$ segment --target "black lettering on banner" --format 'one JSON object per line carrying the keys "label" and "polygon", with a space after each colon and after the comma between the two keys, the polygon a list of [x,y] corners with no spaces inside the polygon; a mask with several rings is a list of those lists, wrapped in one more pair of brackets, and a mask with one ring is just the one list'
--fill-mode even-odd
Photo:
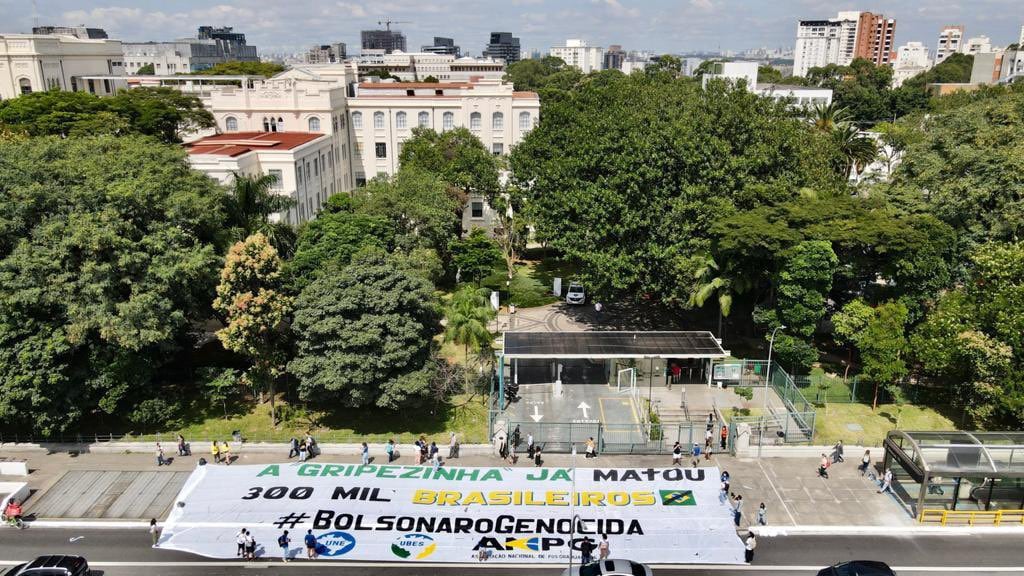
{"label": "black lettering on banner", "polygon": [[264,494],[264,498],[269,499],[281,499],[286,495],[288,491],[287,487],[281,486],[276,486],[274,487],[268,488]]}
{"label": "black lettering on banner", "polygon": [[474,522],[469,518],[465,518],[459,517],[455,518],[454,533],[470,533]]}
{"label": "black lettering on banner", "polygon": [[618,474],[616,470],[610,470],[594,469],[593,473],[594,475],[594,481],[606,481],[604,480],[617,481],[618,479]]}
{"label": "black lettering on banner", "polygon": [[302,500],[307,499],[313,494],[313,487],[296,487],[291,489],[290,494],[287,487],[281,486],[276,486],[266,489],[265,493],[263,487],[250,487],[247,495],[243,496],[242,499],[249,500],[258,498],[262,495],[266,499],[273,499],[271,500],[281,499],[287,494],[290,499],[297,499]]}
{"label": "black lettering on banner", "polygon": [[248,494],[241,499],[251,500],[259,497],[262,492],[262,487],[251,487]]}
{"label": "black lettering on banner", "polygon": [[704,469],[698,468],[697,470],[687,469],[685,473],[687,479],[693,481],[705,481],[705,474]]}
{"label": "black lettering on banner", "polygon": [[330,528],[334,513],[333,511],[327,510],[318,510],[318,511],[314,518],[313,528],[319,530],[325,530]]}
{"label": "black lettering on banner", "polygon": [[499,533],[508,534],[513,533],[515,528],[515,518],[507,515],[500,515],[496,518],[495,525],[495,531]]}
{"label": "black lettering on banner", "polygon": [[300,487],[292,488],[289,498],[303,500],[308,499],[312,495],[313,491],[313,487]]}
{"label": "black lettering on banner", "polygon": [[354,500],[358,498],[359,487],[353,487],[347,490],[343,487],[339,486],[334,488],[334,492],[332,495],[332,499],[347,499]]}
{"label": "black lettering on banner", "polygon": [[666,470],[664,474],[664,478],[668,481],[681,481],[683,478],[683,470],[680,468],[671,468],[673,469]]}

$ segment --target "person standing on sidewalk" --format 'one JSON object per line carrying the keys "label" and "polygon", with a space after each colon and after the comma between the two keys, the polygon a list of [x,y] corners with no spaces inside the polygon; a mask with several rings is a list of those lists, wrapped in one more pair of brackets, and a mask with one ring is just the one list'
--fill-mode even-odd
{"label": "person standing on sidewalk", "polygon": [[593,561],[592,554],[595,546],[592,540],[588,537],[584,537],[583,541],[580,543],[581,559],[581,565],[589,564]]}
{"label": "person standing on sidewalk", "polygon": [[604,560],[608,558],[610,553],[610,546],[607,535],[602,534],[602,539],[598,546],[599,556],[599,560]]}
{"label": "person standing on sidewalk", "polygon": [[236,541],[237,547],[236,556],[240,557],[244,557],[246,554],[246,531],[243,527],[236,537]]}
{"label": "person standing on sidewalk", "polygon": [[218,444],[216,440],[211,442],[211,453],[214,463],[220,463],[220,450]]}
{"label": "person standing on sidewalk", "polygon": [[541,467],[543,463],[542,456],[542,451],[539,445],[535,447],[533,459],[536,467]]}
{"label": "person standing on sidewalk", "polygon": [[278,543],[282,550],[283,561],[288,562],[290,540],[288,531],[284,530],[282,534],[278,539]]}
{"label": "person standing on sidewalk", "polygon": [[393,437],[392,439],[389,439],[385,449],[387,457],[387,462],[390,464],[394,459],[394,455],[395,445]]}
{"label": "person standing on sidewalk", "polygon": [[743,499],[742,495],[736,495],[734,502],[734,522],[737,527],[739,527],[741,522],[742,516]]}
{"label": "person standing on sidewalk", "polygon": [[304,541],[307,552],[308,559],[314,559],[318,556],[317,549],[318,543],[316,538],[313,534],[310,528],[304,538]]}
{"label": "person standing on sidewalk", "polygon": [[165,458],[163,449],[160,443],[156,443],[156,455],[158,467],[164,465],[168,465],[171,463]]}
{"label": "person standing on sidewalk", "polygon": [[753,562],[754,555],[754,551],[756,548],[757,543],[753,532],[750,532],[744,544],[745,548],[745,560],[748,564]]}
{"label": "person standing on sidewalk", "polygon": [[230,447],[227,441],[223,441],[221,444],[220,453],[222,461],[227,465],[231,465]]}
{"label": "person standing on sidewalk", "polygon": [[149,531],[151,535],[152,543],[152,547],[157,547],[159,538],[159,529],[157,523],[157,521],[154,517],[150,522]]}
{"label": "person standing on sidewalk", "polygon": [[672,462],[674,466],[681,466],[682,449],[680,443],[676,441],[673,447],[672,458]]}
{"label": "person standing on sidewalk", "polygon": [[534,439],[530,431],[527,436],[527,448],[528,458],[532,459],[534,451]]}
{"label": "person standing on sidewalk", "polygon": [[764,526],[766,525],[766,507],[765,503],[761,502],[758,509],[757,514],[757,521],[759,525]]}
{"label": "person standing on sidewalk", "polygon": [[830,460],[826,454],[822,453],[820,462],[818,470],[818,474],[820,478],[828,479],[828,469],[830,465]]}
{"label": "person standing on sidewalk", "polygon": [[244,553],[244,558],[251,560],[255,559],[256,542],[254,538],[251,533],[247,530],[245,530],[244,543],[245,548]]}
{"label": "person standing on sidewalk", "polygon": [[177,437],[177,444],[178,456],[184,456],[188,455],[187,444],[183,435],[180,432]]}
{"label": "person standing on sidewalk", "polygon": [[712,443],[712,438],[713,436],[711,427],[705,430],[705,441],[704,446],[705,452],[711,449]]}
{"label": "person standing on sidewalk", "polygon": [[723,425],[720,432],[720,449],[724,451],[727,449],[728,431],[727,426]]}
{"label": "person standing on sidewalk", "polygon": [[893,474],[891,468],[885,470],[881,486],[878,492],[879,494],[889,491],[887,492],[892,492],[891,482],[892,484]]}
{"label": "person standing on sidewalk", "polygon": [[289,451],[288,458],[290,459],[298,456],[300,452],[299,449],[299,441],[295,437],[291,437],[289,444]]}
{"label": "person standing on sidewalk", "polygon": [[833,458],[834,463],[842,463],[845,461],[843,457],[844,453],[842,440],[841,439],[837,441],[834,447],[834,451]]}
{"label": "person standing on sidewalk", "polygon": [[369,463],[369,454],[368,445],[366,442],[362,442],[361,449],[361,461],[363,466],[367,466]]}
{"label": "person standing on sidewalk", "polygon": [[449,449],[448,459],[456,458],[458,455],[458,444],[456,432],[450,432]]}
{"label": "person standing on sidewalk", "polygon": [[870,450],[866,450],[863,456],[862,455],[861,464],[857,467],[860,471],[862,476],[865,476],[869,467],[871,463],[871,459]]}

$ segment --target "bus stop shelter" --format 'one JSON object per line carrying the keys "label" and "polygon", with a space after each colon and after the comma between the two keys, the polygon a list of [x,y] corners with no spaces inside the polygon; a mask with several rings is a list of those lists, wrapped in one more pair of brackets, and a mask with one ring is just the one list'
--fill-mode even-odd
{"label": "bus stop shelter", "polygon": [[925,522],[932,513],[947,511],[1024,511],[1024,432],[909,431],[895,430],[889,432],[884,442],[885,456],[883,469],[891,469],[894,477],[893,486],[896,495],[908,505],[919,519]]}

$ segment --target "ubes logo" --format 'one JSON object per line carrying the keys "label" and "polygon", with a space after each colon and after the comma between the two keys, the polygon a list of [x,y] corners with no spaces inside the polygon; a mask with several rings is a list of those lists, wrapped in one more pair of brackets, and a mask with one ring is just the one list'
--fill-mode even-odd
{"label": "ubes logo", "polygon": [[404,559],[421,560],[426,558],[431,555],[436,551],[437,545],[433,538],[427,535],[418,533],[411,533],[399,537],[392,543],[391,548],[392,553],[398,557]]}
{"label": "ubes logo", "polygon": [[318,553],[323,556],[333,557],[334,556],[341,556],[351,551],[356,546],[356,540],[353,536],[346,532],[340,531],[334,531],[317,536],[318,548]]}

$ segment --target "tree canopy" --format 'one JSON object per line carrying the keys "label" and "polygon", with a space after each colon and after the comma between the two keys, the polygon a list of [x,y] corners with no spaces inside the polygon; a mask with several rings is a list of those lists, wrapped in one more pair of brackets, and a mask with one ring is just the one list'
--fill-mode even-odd
{"label": "tree canopy", "polygon": [[499,186],[497,161],[494,155],[486,149],[480,140],[467,129],[463,127],[439,133],[429,128],[413,128],[412,137],[404,142],[399,159],[402,169],[417,169],[434,174],[447,183],[466,193],[493,195],[498,191]]}
{"label": "tree canopy", "polygon": [[268,78],[286,70],[285,66],[274,62],[267,62],[263,61],[257,62],[229,61],[216,64],[209,68],[194,73],[202,75],[254,75],[263,76]]}

